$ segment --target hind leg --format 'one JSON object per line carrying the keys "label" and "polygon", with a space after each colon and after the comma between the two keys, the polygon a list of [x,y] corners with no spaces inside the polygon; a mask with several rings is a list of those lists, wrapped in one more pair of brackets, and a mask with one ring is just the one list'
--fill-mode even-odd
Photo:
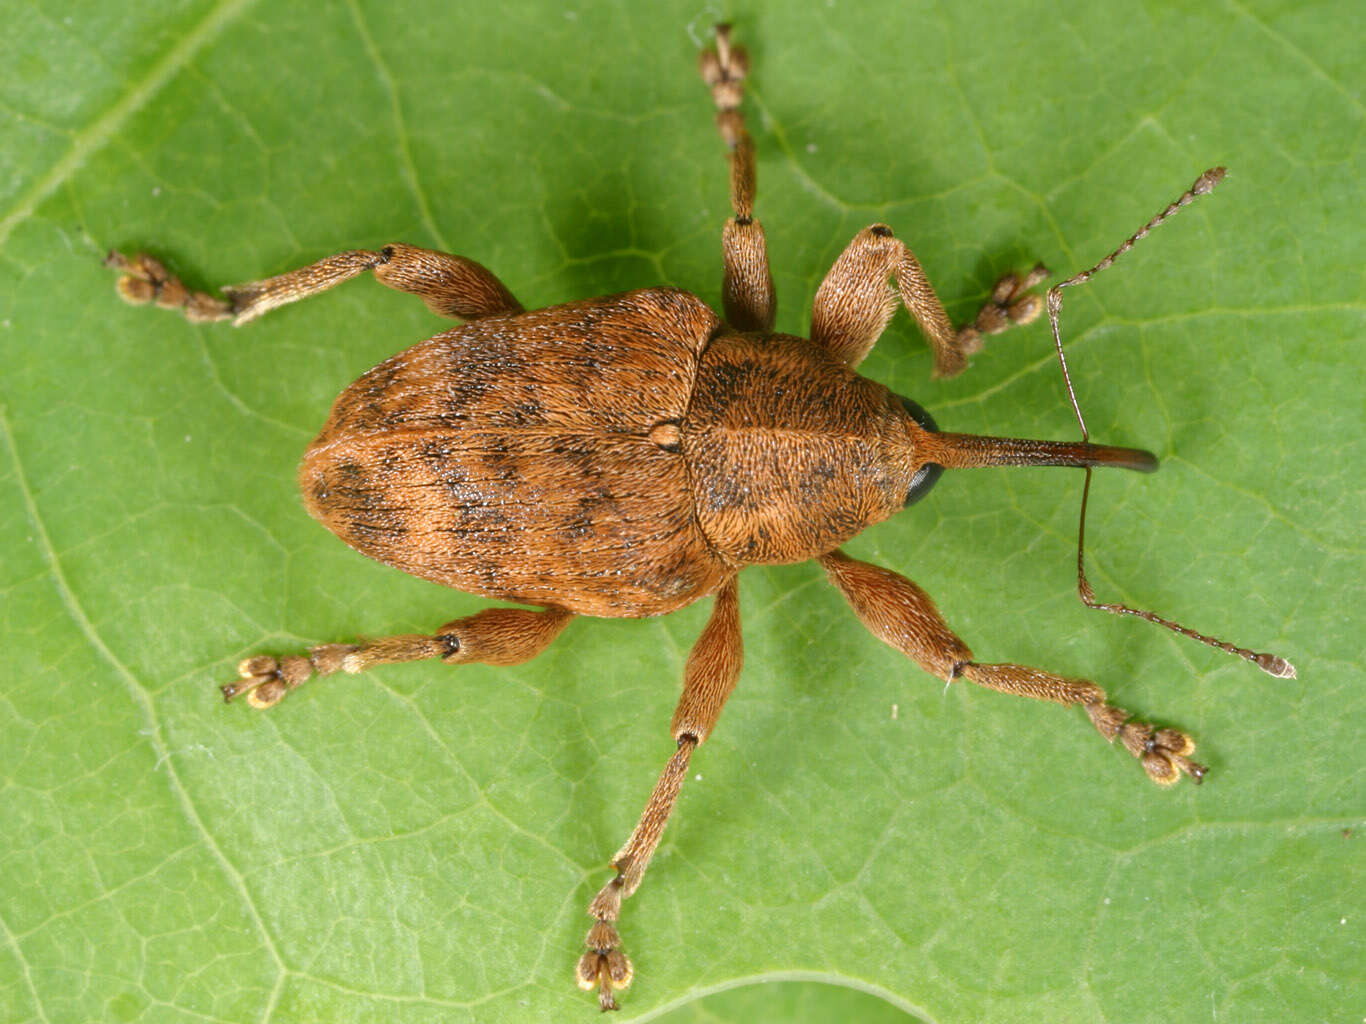
{"label": "hind leg", "polygon": [[574,615],[558,607],[539,611],[511,608],[493,608],[446,624],[433,635],[397,635],[355,644],[327,644],[310,648],[306,655],[278,658],[268,655],[252,656],[239,663],[239,680],[220,687],[227,702],[245,693],[249,705],[260,710],[270,707],[315,675],[322,676],[338,671],[355,674],[382,664],[438,658],[449,664],[480,662],[493,665],[510,665],[524,662],[541,653],[559,634]]}
{"label": "hind leg", "polygon": [[239,326],[279,306],[310,297],[370,270],[386,286],[420,297],[438,315],[467,320],[503,313],[520,313],[523,307],[495,275],[471,259],[394,242],[377,251],[355,250],[344,252],[276,277],[222,289],[226,298],[191,291],[157,259],[143,254],[131,257],[111,250],[104,263],[122,274],[117,286],[121,298],[133,304],[153,303],[162,308],[180,309],[188,320],[195,323],[228,320]]}

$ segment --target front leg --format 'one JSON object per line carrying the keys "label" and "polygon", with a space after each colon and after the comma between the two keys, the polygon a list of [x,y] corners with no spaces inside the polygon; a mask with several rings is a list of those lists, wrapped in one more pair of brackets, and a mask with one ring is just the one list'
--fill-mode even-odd
{"label": "front leg", "polygon": [[[1040,297],[1027,291],[1045,279],[1049,271],[1040,263],[1022,278],[1008,273],[994,285],[990,298],[971,324],[955,329],[916,257],[884,224],[874,224],[859,233],[837,260],[817,291],[813,306],[811,339],[851,366],[856,366],[867,354],[892,317],[899,297],[924,332],[934,353],[934,377],[950,377],[964,370],[968,356],[981,349],[981,334],[998,334],[1014,324],[1024,324],[1036,319],[1044,307]],[[888,291],[888,278],[895,279],[897,292]]]}
{"label": "front leg", "polygon": [[1081,704],[1093,725],[1109,741],[1117,740],[1137,759],[1150,779],[1164,786],[1176,783],[1184,772],[1199,784],[1207,769],[1189,758],[1196,744],[1184,732],[1132,720],[1128,712],[1108,703],[1105,691],[1095,683],[1014,664],[987,664],[976,662],[969,647],[950,629],[927,594],[909,580],[889,570],[854,560],[837,550],[818,559],[832,582],[840,589],[866,627],[882,641],[906,654],[929,673],[947,681],[963,678],[989,689],[1066,705]]}

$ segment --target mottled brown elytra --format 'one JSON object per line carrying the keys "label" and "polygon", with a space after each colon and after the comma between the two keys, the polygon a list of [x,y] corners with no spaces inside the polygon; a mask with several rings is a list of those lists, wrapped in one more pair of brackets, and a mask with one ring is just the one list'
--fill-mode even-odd
{"label": "mottled brown elytra", "polygon": [[[736,580],[744,566],[818,560],[870,631],[936,676],[1082,708],[1107,741],[1117,739],[1160,785],[1205,775],[1186,733],[1129,719],[1096,684],[1014,664],[983,664],[949,628],[927,594],[903,576],[843,555],[839,545],[923,497],[945,468],[1012,465],[1085,467],[1112,466],[1151,472],[1158,464],[1149,452],[1088,443],[1054,442],[942,433],[921,406],[854,372],[902,301],[933,347],[935,375],[956,375],[988,335],[1034,320],[1045,306],[1032,290],[1048,273],[1042,266],[1000,280],[972,324],[955,329],[916,258],[885,224],[869,225],[844,250],[815,295],[810,339],[773,333],[775,299],[762,227],[753,217],[755,151],[739,109],[748,60],[722,25],[699,63],[730,158],[732,217],[723,229],[724,319],[687,291],[662,286],[527,312],[493,273],[469,259],[395,243],[374,251],[348,251],[278,277],[225,289],[226,299],[190,291],[152,257],[109,254],[124,299],[178,309],[192,322],[227,320],[239,324],[368,271],[389,287],[420,296],[435,313],[467,322],[381,362],[342,392],[299,470],[308,511],[356,550],[424,579],[537,609],[496,608],[448,623],[434,633],[312,647],[304,655],[248,657],[223,693],[267,709],[312,676],[416,659],[511,665],[544,651],[574,616],[641,617],[664,614],[714,595],[714,611],[687,661],[682,695],[670,726],[676,746],[634,830],[610,863],[616,872],[588,906],[593,922],[575,975],[607,1011],[633,975],[616,928],[622,901],[636,890],[668,820],[694,749],[707,738],[740,674],[742,655]],[[1057,346],[1061,288],[1086,282],[1168,216],[1222,180],[1215,168],[1101,263],[1050,290],[1047,304]],[[1148,619],[1251,660],[1275,676],[1294,675],[1288,661],[1216,641],[1142,610],[1096,602],[1082,571],[1079,538],[1079,589],[1087,604]]]}

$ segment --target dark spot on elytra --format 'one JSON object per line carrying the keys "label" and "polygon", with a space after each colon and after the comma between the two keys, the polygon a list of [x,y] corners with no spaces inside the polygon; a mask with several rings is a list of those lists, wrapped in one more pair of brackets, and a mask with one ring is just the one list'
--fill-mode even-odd
{"label": "dark spot on elytra", "polygon": [[593,533],[595,528],[592,519],[585,515],[580,514],[568,519],[563,527],[559,532],[564,539],[571,541],[577,541],[589,536]]}
{"label": "dark spot on elytra", "polygon": [[482,451],[482,461],[490,479],[506,485],[518,484],[524,479],[525,461],[517,455],[510,453],[505,445],[495,444]]}
{"label": "dark spot on elytra", "polygon": [[462,540],[479,542],[481,545],[489,543],[490,535],[501,535],[507,532],[505,528],[509,518],[504,512],[490,506],[478,506],[460,510],[458,520],[452,525],[447,526],[441,531]]}
{"label": "dark spot on elytra", "polygon": [[434,438],[429,438],[420,442],[417,447],[419,457],[433,470],[438,470],[444,467],[451,459],[450,447],[445,440]]}
{"label": "dark spot on elytra", "polygon": [[544,409],[540,402],[533,399],[524,399],[507,410],[506,417],[511,424],[518,426],[525,426],[543,421],[544,416]]}
{"label": "dark spot on elytra", "polygon": [[393,360],[388,360],[372,369],[356,382],[356,387],[363,396],[372,400],[385,398],[393,387],[398,374],[398,364]]}
{"label": "dark spot on elytra", "polygon": [[591,520],[604,518],[615,513],[618,503],[611,493],[601,487],[597,487],[578,499],[577,506],[579,513]]}
{"label": "dark spot on elytra", "polygon": [[804,502],[811,503],[822,501],[829,491],[832,484],[836,482],[838,474],[833,466],[823,461],[804,467],[801,478],[797,481],[797,491]]}
{"label": "dark spot on elytra", "polygon": [[382,521],[354,519],[347,520],[353,535],[360,535],[381,536],[386,538],[397,539],[406,536],[409,532],[407,525],[397,518],[390,517]]}
{"label": "dark spot on elytra", "polygon": [[382,503],[380,492],[373,489],[338,485],[332,488],[330,504],[334,507],[349,512],[369,512]]}
{"label": "dark spot on elytra", "polygon": [[611,341],[602,333],[590,332],[580,339],[578,357],[582,358],[586,356],[600,362],[609,363],[616,361],[622,351],[621,346]]}
{"label": "dark spot on elytra", "polygon": [[468,410],[479,405],[482,400],[494,387],[496,382],[472,373],[461,373],[451,376],[445,399],[440,410],[440,417],[446,421],[458,421],[466,418]]}
{"label": "dark spot on elytra", "polygon": [[488,455],[505,456],[509,454],[509,443],[505,435],[498,433],[489,433],[480,438],[481,450]]}
{"label": "dark spot on elytra", "polygon": [[603,465],[596,445],[590,440],[582,440],[567,438],[557,442],[552,450],[553,454],[567,463],[580,482],[585,485],[591,482],[600,480],[603,474]]}
{"label": "dark spot on elytra", "polygon": [[367,402],[355,409],[353,419],[350,425],[353,429],[372,430],[386,425],[391,420],[392,410],[382,401],[375,400]]}
{"label": "dark spot on elytra", "polygon": [[698,565],[686,551],[676,555],[665,563],[654,566],[649,574],[638,577],[637,584],[649,592],[667,598],[673,598],[693,590],[697,586]]}

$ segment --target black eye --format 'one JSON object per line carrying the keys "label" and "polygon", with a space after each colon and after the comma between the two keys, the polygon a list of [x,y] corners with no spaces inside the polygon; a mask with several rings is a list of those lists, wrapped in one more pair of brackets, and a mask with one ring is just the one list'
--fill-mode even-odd
{"label": "black eye", "polygon": [[[944,468],[935,463],[925,463],[914,475],[906,495],[904,506],[908,507],[925,496],[942,474]],[[923,428],[930,431],[937,431],[937,425],[928,412],[913,400],[897,395],[898,399],[909,414]]]}

